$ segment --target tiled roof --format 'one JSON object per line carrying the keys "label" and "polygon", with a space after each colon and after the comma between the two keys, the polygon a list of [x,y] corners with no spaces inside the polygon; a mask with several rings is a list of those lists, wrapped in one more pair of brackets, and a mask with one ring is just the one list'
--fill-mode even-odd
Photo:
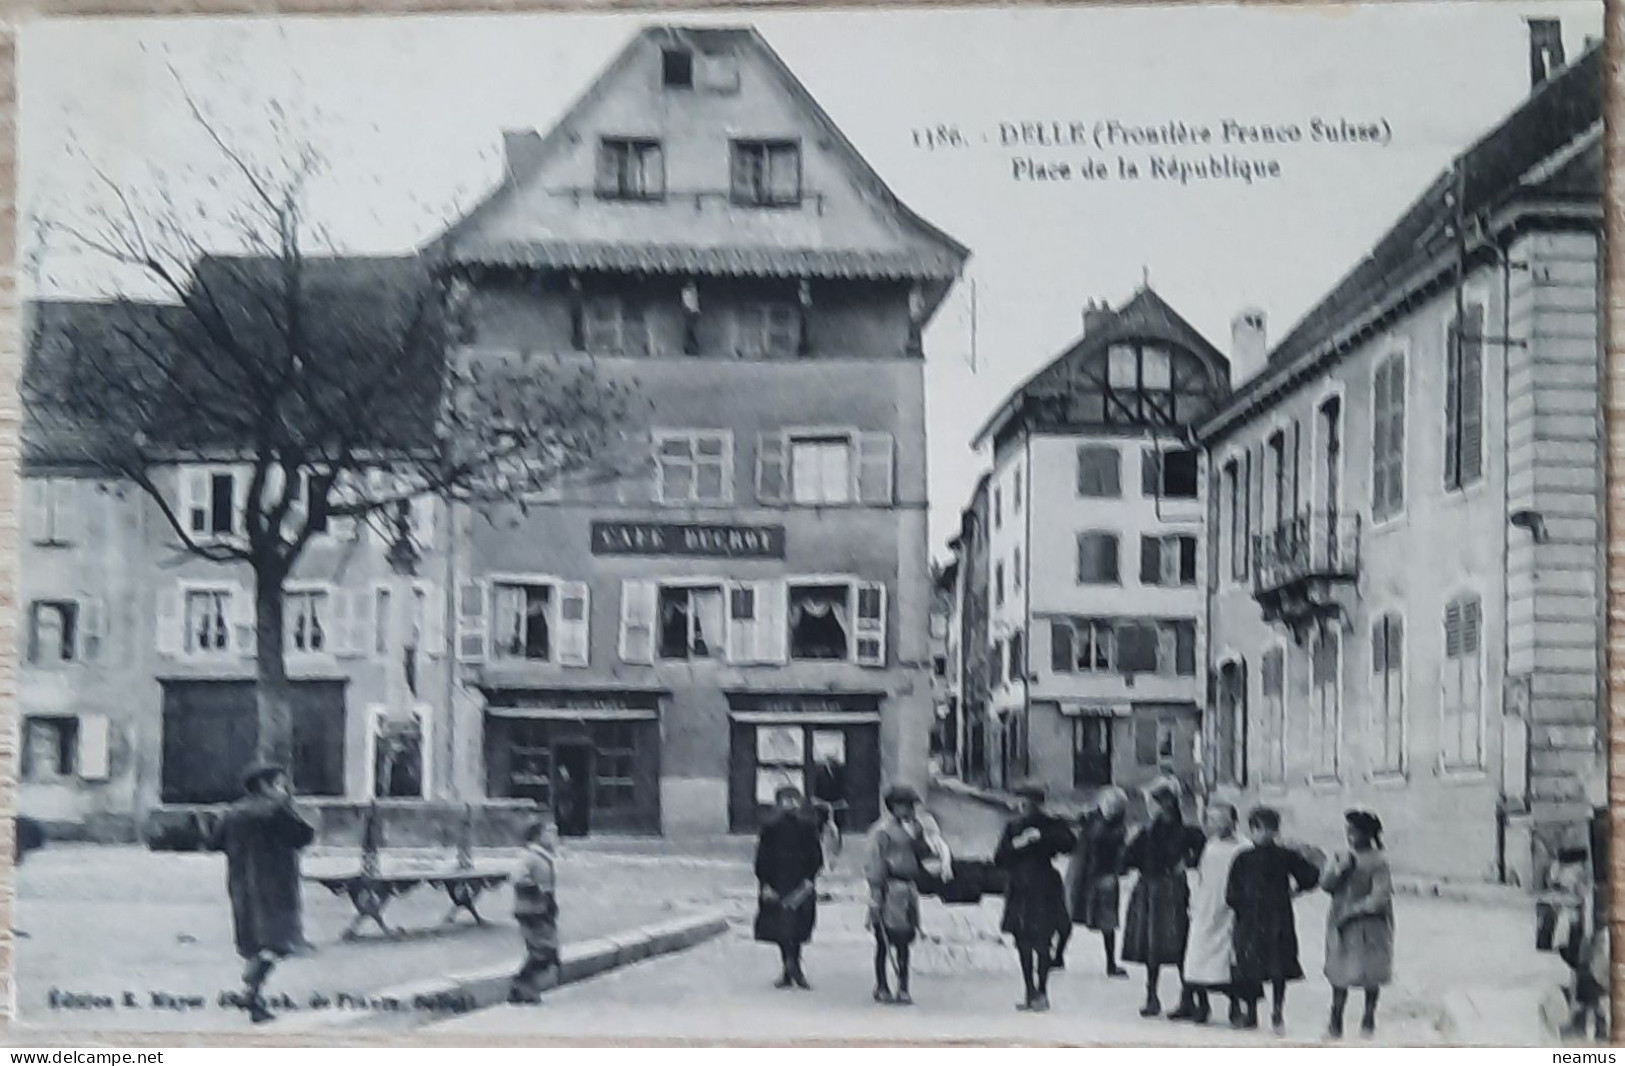
{"label": "tiled roof", "polygon": [[918,278],[950,279],[956,276],[960,265],[952,256],[924,249],[914,252],[850,249],[821,249],[765,246],[694,246],[573,241],[477,241],[457,249],[458,260],[494,265],[573,269],[768,276],[895,279]]}
{"label": "tiled roof", "polygon": [[1371,314],[1383,300],[1394,296],[1430,263],[1450,253],[1456,240],[1454,197],[1459,193],[1468,229],[1518,199],[1595,198],[1601,195],[1601,151],[1597,144],[1563,159],[1559,167],[1532,186],[1522,179],[1538,166],[1563,155],[1602,122],[1601,46],[1594,46],[1538,88],[1504,120],[1460,155],[1452,167],[1441,173],[1344,278],[1293,327],[1271,352],[1266,369],[1240,388],[1203,433],[1214,432],[1231,423],[1237,411],[1260,402],[1261,396],[1280,386],[1294,365],[1319,358],[1336,338]]}

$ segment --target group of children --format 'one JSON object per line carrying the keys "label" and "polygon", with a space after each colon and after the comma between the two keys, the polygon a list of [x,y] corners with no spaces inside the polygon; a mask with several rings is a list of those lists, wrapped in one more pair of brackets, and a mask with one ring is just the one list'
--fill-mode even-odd
{"label": "group of children", "polygon": [[[1160,1016],[1159,981],[1162,967],[1175,967],[1181,978],[1180,1002],[1168,1018],[1207,1023],[1214,992],[1229,998],[1229,1023],[1240,1029],[1258,1028],[1260,1002],[1268,991],[1274,1031],[1283,1031],[1286,986],[1303,978],[1294,915],[1294,897],[1318,887],[1330,894],[1324,972],[1333,990],[1327,1036],[1341,1037],[1349,991],[1363,990],[1362,1034],[1373,1034],[1380,988],[1391,980],[1393,933],[1392,880],[1382,848],[1382,824],[1375,814],[1361,809],[1345,813],[1347,849],[1325,861],[1315,849],[1283,843],[1278,812],[1262,805],[1248,812],[1246,841],[1238,835],[1238,812],[1231,803],[1210,801],[1201,830],[1184,822],[1177,785],[1160,783],[1149,791],[1150,822],[1130,833],[1126,824],[1126,796],[1109,789],[1082,822],[1064,888],[1070,922],[1101,933],[1110,976],[1127,976],[1117,962],[1118,880],[1129,869],[1138,873],[1122,929],[1121,960],[1145,965],[1147,981],[1142,1017]],[[1019,826],[1049,815],[1041,810],[1042,791],[1024,790],[1024,809],[1010,825]],[[1044,971],[1063,964],[1070,927],[1054,927],[1054,953],[1045,959]],[[1047,1007],[1043,986],[1029,982],[1028,1009]]]}

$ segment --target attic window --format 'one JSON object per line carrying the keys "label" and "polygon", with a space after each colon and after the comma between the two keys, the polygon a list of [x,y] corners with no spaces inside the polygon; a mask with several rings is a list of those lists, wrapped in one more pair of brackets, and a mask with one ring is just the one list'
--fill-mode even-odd
{"label": "attic window", "polygon": [[670,89],[692,89],[694,85],[694,60],[693,53],[685,49],[675,48],[668,48],[662,50],[662,82],[664,87]]}

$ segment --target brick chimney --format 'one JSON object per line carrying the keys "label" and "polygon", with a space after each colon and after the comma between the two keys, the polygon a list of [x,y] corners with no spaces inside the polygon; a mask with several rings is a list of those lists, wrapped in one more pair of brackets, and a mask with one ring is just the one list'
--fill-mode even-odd
{"label": "brick chimney", "polygon": [[505,178],[510,180],[528,175],[539,161],[542,142],[541,135],[534,129],[527,130],[511,130],[503,132]]}
{"label": "brick chimney", "polygon": [[1083,332],[1085,336],[1095,331],[1116,314],[1105,299],[1097,301],[1091,298],[1086,302],[1082,316]]}
{"label": "brick chimney", "polygon": [[1247,307],[1236,314],[1231,323],[1231,350],[1230,355],[1232,384],[1239,384],[1253,376],[1263,369],[1267,361],[1267,322],[1265,312],[1257,307]]}
{"label": "brick chimney", "polygon": [[1531,89],[1537,89],[1566,64],[1560,20],[1547,18],[1529,18],[1527,22],[1529,33],[1531,79]]}

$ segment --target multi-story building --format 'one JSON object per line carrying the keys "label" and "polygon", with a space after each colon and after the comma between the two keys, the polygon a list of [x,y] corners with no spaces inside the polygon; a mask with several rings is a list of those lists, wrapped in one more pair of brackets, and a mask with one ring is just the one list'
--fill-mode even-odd
{"label": "multi-story building", "polygon": [[957,642],[952,631],[954,597],[958,576],[958,565],[955,560],[933,568],[933,581],[928,652],[930,656],[932,676],[932,700],[935,711],[930,753],[935,763],[935,773],[954,775],[957,767],[958,713],[958,696],[949,668],[957,652]]}
{"label": "multi-story building", "polygon": [[[45,822],[54,834],[130,840],[153,811],[225,802],[240,795],[240,770],[254,758],[256,744],[254,578],[247,565],[210,561],[186,550],[165,509],[205,548],[242,540],[249,482],[244,450],[230,441],[174,449],[146,471],[164,506],[130,479],[108,472],[95,423],[47,409],[77,344],[110,350],[178,307],[56,300],[31,305],[23,388],[29,406],[23,429],[21,537],[18,578],[21,735],[18,811]],[[335,518],[311,539],[286,585],[284,651],[293,694],[293,784],[320,804],[355,803],[375,795],[434,799],[454,793],[447,730],[451,675],[442,621],[447,554],[439,504],[426,498],[413,505],[410,534],[419,556],[416,575],[401,575],[387,563],[389,539],[366,523]],[[416,273],[405,259],[310,261],[309,283],[377,294]],[[417,723],[400,738],[414,748],[414,757],[394,760],[386,783],[377,774],[379,735],[408,716]],[[253,269],[243,261],[205,260],[201,273]]]}
{"label": "multi-story building", "polygon": [[986,537],[989,477],[979,477],[970,503],[961,513],[960,531],[947,544],[957,565],[952,610],[955,655],[949,666],[953,692],[960,708],[957,776],[970,784],[989,785],[1004,781],[997,759],[990,758],[990,751],[996,751],[997,738],[988,714],[991,646],[988,636],[988,558]]}
{"label": "multi-story building", "polygon": [[1216,705],[1207,734],[1215,783],[1285,806],[1298,836],[1335,842],[1344,809],[1358,804],[1380,812],[1395,866],[1436,876],[1530,882],[1566,834],[1581,833],[1601,784],[1605,750],[1602,357],[1601,55],[1596,47],[1537,84],[1527,101],[1453,161],[1353,270],[1270,352],[1267,366],[1200,428],[1210,454],[1211,592]]}
{"label": "multi-story building", "polygon": [[639,33],[548,134],[509,134],[505,178],[493,194],[447,232],[436,251],[465,287],[469,338],[458,359],[535,357],[538,367],[590,366],[637,397],[626,438],[638,461],[597,478],[567,481],[523,509],[457,516],[457,654],[463,695],[458,763],[483,793],[588,810],[593,827],[688,833],[752,829],[778,786],[791,783],[848,803],[854,826],[875,818],[883,781],[924,783],[933,709],[927,638],[931,585],[927,552],[922,330],[958,274],[967,251],[904,207],[756,31],[660,26]]}
{"label": "multi-story building", "polygon": [[1090,302],[1081,337],[1008,397],[977,435],[976,446],[992,445],[985,538],[989,579],[989,713],[998,737],[999,784],[1028,773],[1058,792],[1086,792],[1108,784],[1136,787],[1165,772],[1194,782],[1200,712],[1204,700],[1205,570],[1202,463],[1190,427],[1211,415],[1230,387],[1227,359],[1148,287],[1117,309]]}

